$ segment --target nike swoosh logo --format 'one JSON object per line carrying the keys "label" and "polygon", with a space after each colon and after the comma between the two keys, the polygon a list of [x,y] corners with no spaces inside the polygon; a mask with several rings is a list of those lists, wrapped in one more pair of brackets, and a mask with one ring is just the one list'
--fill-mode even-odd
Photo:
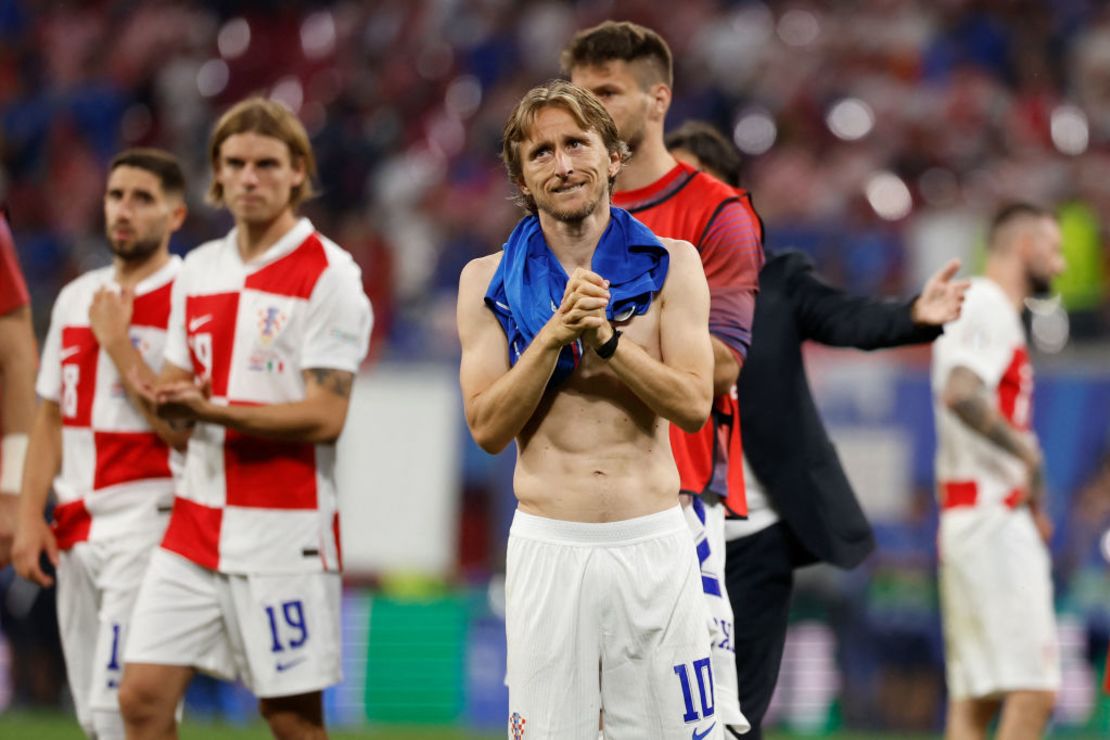
{"label": "nike swoosh logo", "polygon": [[716,723],[717,722],[713,722],[704,732],[699,732],[696,727],[693,729],[692,736],[692,740],[702,740],[710,734],[715,727]]}
{"label": "nike swoosh logo", "polygon": [[70,357],[75,355],[80,352],[81,347],[67,347],[61,349],[60,356],[60,360],[63,362]]}
{"label": "nike swoosh logo", "polygon": [[275,667],[278,672],[284,672],[304,662],[308,657],[302,657],[285,662],[279,662],[275,664]]}
{"label": "nike swoosh logo", "polygon": [[194,332],[199,328],[213,319],[212,314],[207,314],[190,320],[188,324],[188,330],[190,333]]}

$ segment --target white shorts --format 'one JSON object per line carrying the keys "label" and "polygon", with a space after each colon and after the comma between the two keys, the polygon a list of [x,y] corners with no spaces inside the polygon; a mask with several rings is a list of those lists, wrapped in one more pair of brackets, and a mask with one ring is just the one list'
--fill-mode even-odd
{"label": "white shorts", "polygon": [[123,663],[123,650],[130,626],[133,608],[152,552],[156,549],[161,532],[152,535],[79,543],[69,550],[61,552],[58,566],[56,603],[60,635],[67,669],[67,676],[79,722],[88,736],[94,736],[93,711],[119,713],[118,689]]}
{"label": "white shorts", "polygon": [[167,550],[155,550],[135,608],[131,633],[125,650],[126,662],[189,666],[226,680],[239,679],[259,698],[290,696],[321,690],[340,681],[340,614],[341,580],[338,573],[311,573],[264,575],[233,575],[209,570]]}
{"label": "white shorts", "polygon": [[1049,553],[1037,531],[1029,510],[998,507],[981,510],[957,510],[942,512],[938,542],[940,587],[949,697],[956,699],[993,697],[1015,690],[1058,690],[1061,681]]}
{"label": "white shorts", "polygon": [[684,507],[683,512],[693,540],[701,575],[702,588],[710,620],[709,624],[712,640],[712,660],[717,714],[723,723],[739,734],[747,733],[752,727],[741,711],[733,634],[734,617],[725,582],[725,508],[722,504],[706,505],[700,497],[694,497],[690,506]]}
{"label": "white shorts", "polygon": [[507,554],[506,602],[509,702],[508,736],[512,738],[572,740],[597,740],[599,713],[603,707],[606,740],[699,740],[724,737],[715,708],[708,616],[698,566],[683,513],[677,506],[652,515],[614,523],[579,523],[541,518],[517,511],[510,531]]}

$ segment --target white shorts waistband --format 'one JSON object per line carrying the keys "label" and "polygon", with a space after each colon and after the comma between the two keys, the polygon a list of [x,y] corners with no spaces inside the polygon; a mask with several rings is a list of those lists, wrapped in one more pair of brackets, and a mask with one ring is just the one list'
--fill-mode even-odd
{"label": "white shorts waistband", "polygon": [[687,531],[688,527],[680,505],[652,514],[620,521],[597,523],[559,520],[528,514],[517,509],[510,530],[510,537],[524,538],[558,544],[602,546],[628,544]]}

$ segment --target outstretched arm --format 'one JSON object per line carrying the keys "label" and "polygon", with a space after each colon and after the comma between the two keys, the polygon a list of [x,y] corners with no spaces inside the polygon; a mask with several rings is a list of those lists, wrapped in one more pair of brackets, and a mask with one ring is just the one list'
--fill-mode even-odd
{"label": "outstretched arm", "polygon": [[537,408],[557,363],[562,348],[579,337],[586,328],[595,328],[604,323],[604,316],[597,315],[609,302],[608,290],[596,275],[579,270],[570,277],[561,305],[513,366],[509,365],[507,340],[498,321],[484,304],[483,297],[497,265],[495,258],[487,257],[470,262],[461,274],[458,298],[457,323],[461,346],[460,383],[467,422],[472,435],[481,448],[493,454],[501,451],[518,435]]}
{"label": "outstretched arm", "polygon": [[959,267],[959,260],[953,260],[929,279],[920,295],[910,302],[877,299],[849,294],[826,283],[815,274],[812,263],[800,255],[792,255],[789,259],[798,260],[793,276],[788,283],[787,290],[795,297],[796,315],[802,335],[806,338],[828,345],[870,350],[931,341],[941,334],[943,324],[957,318],[969,283],[965,280],[952,280]]}
{"label": "outstretched arm", "polygon": [[[614,372],[651,410],[688,432],[695,432],[702,428],[710,412],[713,396],[713,351],[708,331],[709,291],[697,252],[689,243],[667,240],[671,256],[668,276],[660,298],[660,338],[661,360],[657,360],[635,343],[622,338],[608,363]],[[613,328],[607,323],[587,334],[586,341],[594,347],[601,346],[613,336]]]}

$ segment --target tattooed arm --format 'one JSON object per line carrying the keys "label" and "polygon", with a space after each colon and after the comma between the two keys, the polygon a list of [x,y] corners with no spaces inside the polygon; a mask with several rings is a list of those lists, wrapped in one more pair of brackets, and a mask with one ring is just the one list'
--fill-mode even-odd
{"label": "tattooed arm", "polygon": [[1003,451],[1021,460],[1029,471],[1029,495],[1031,503],[1039,503],[1043,496],[1043,469],[1041,452],[1029,436],[1015,429],[999,412],[987,393],[985,385],[977,374],[965,367],[957,366],[949,373],[942,395],[943,402],[964,424]]}
{"label": "tattooed arm", "polygon": [[325,368],[310,368],[302,372],[305,383],[305,398],[301,401],[253,406],[224,406],[211,403],[204,388],[191,382],[162,386],[154,390],[157,413],[164,418],[189,420],[218,424],[249,435],[280,440],[321,443],[333,443],[342,431],[349,404],[354,375],[350,372]]}

